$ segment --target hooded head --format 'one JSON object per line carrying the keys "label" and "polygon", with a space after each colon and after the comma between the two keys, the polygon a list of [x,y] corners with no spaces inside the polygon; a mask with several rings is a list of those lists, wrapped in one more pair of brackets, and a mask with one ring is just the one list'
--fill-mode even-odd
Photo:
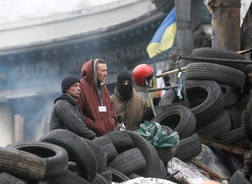
{"label": "hooded head", "polygon": [[95,59],[94,62],[93,66],[94,74],[94,79],[98,86],[100,85],[101,86],[105,84],[107,76],[107,66],[105,61],[101,59]]}
{"label": "hooded head", "polygon": [[[98,86],[102,86],[104,85],[106,81],[107,71],[107,66],[105,61],[101,59],[96,59],[94,60],[90,60],[83,64],[82,68],[81,69],[81,75],[86,81],[92,85],[94,84]],[[104,79],[103,81],[99,81],[98,78],[98,64],[104,65],[106,70],[105,69]]]}
{"label": "hooded head", "polygon": [[119,94],[119,96],[123,99],[130,99],[128,98],[132,97],[133,93],[133,84],[132,75],[129,71],[125,70],[121,70],[123,71],[120,71],[117,77],[117,85],[116,90]]}
{"label": "hooded head", "polygon": [[64,78],[63,79],[61,85],[62,93],[65,93],[67,89],[68,89],[74,84],[77,82],[81,83],[80,82],[80,79],[77,77],[73,75],[69,75]]}

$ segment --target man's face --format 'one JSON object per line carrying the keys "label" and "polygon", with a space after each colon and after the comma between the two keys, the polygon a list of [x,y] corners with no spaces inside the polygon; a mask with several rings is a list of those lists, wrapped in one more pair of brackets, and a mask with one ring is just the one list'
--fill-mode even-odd
{"label": "man's face", "polygon": [[98,63],[97,66],[97,78],[100,82],[104,82],[106,80],[107,74],[107,65],[102,63]]}
{"label": "man's face", "polygon": [[128,86],[130,81],[129,80],[125,80],[121,83],[125,86]]}
{"label": "man's face", "polygon": [[77,82],[73,84],[73,86],[72,84],[68,90],[66,90],[66,92],[75,98],[81,97],[80,96],[80,83]]}

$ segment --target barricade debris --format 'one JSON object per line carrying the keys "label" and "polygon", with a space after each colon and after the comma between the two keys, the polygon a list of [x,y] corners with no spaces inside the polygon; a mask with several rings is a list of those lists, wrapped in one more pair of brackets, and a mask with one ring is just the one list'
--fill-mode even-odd
{"label": "barricade debris", "polygon": [[179,159],[175,157],[174,157],[168,162],[167,166],[167,170],[168,174],[171,174],[177,171],[179,171],[176,175],[172,176],[176,179],[182,182],[184,182],[190,184],[197,184],[203,181],[208,180],[210,179],[208,178],[202,174],[196,169],[190,166],[184,162]]}
{"label": "barricade debris", "polygon": [[199,171],[205,175],[208,175],[208,179],[209,178],[213,177],[220,180],[223,179],[228,179],[231,177],[231,173],[230,172],[225,165],[224,160],[221,154],[218,154],[214,152],[213,151],[211,148],[203,144],[202,145],[202,150],[200,154],[192,158],[188,163],[191,166],[197,167]]}
{"label": "barricade debris", "polygon": [[[137,177],[139,178],[132,179],[124,182],[120,182],[120,184],[176,184],[176,183],[163,179],[155,178],[151,178]],[[111,184],[119,184],[117,183],[111,182],[113,183]]]}

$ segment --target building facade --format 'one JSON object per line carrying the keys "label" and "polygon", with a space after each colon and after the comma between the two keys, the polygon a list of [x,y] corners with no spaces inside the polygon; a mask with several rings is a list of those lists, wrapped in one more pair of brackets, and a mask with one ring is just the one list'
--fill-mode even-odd
{"label": "building facade", "polygon": [[[61,79],[66,75],[70,74],[75,75],[80,77],[80,69],[83,64],[90,59],[101,58],[107,61],[108,67],[108,75],[107,86],[112,94],[115,86],[117,73],[123,69],[131,70],[140,63],[147,63],[153,65],[154,68],[160,68],[164,71],[174,67],[174,62],[160,55],[150,60],[146,51],[147,46],[155,32],[168,13],[160,10],[160,6],[148,0],[132,0],[127,1],[118,2],[93,8],[88,11],[72,12],[68,14],[60,15],[42,19],[33,20],[0,26],[0,37],[1,41],[0,46],[0,109],[2,107],[0,125],[0,133],[4,138],[0,145],[5,145],[15,141],[26,141],[37,140],[48,131],[49,121],[54,99],[61,93],[60,88]],[[205,8],[202,6],[199,11],[201,23],[193,28],[199,32],[204,32],[202,25],[210,25],[209,15],[204,17]],[[171,9],[174,5],[174,1],[167,1],[165,5]],[[203,37],[197,37],[197,33],[194,39],[202,41]]]}

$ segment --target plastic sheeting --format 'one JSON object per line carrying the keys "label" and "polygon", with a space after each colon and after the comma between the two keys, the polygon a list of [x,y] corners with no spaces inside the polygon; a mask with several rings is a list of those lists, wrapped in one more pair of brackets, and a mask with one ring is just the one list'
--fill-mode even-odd
{"label": "plastic sheeting", "polygon": [[[219,155],[214,152],[213,152],[211,148],[203,144],[202,145],[202,149],[201,153],[194,157],[192,158],[195,160],[200,163],[206,167],[210,170],[217,174],[222,178],[225,179],[229,179],[231,176],[231,174],[225,165],[225,164],[222,157],[221,159],[221,155]],[[192,166],[195,164],[189,164]],[[195,168],[197,168],[196,166]]]}
{"label": "plastic sheeting", "polygon": [[[140,177],[133,179],[123,182],[119,183],[122,184],[177,184],[175,183],[167,180],[156,178],[149,178]],[[118,184],[113,182],[112,182],[112,184]]]}
{"label": "plastic sheeting", "polygon": [[171,147],[179,144],[179,136],[177,131],[176,133],[176,131],[169,135],[167,135],[166,131],[162,130],[161,125],[158,123],[145,120],[143,124],[141,124],[139,129],[135,131],[135,132],[139,134],[148,140],[154,147],[158,148],[167,147]]}
{"label": "plastic sheeting", "polygon": [[198,184],[202,182],[203,181],[209,180],[209,178],[208,178],[202,174],[196,169],[190,166],[184,162],[179,159],[175,157],[174,157],[168,162],[167,166],[167,170],[169,174],[172,174],[176,172],[177,171],[179,171],[174,177],[185,181],[190,184]]}

